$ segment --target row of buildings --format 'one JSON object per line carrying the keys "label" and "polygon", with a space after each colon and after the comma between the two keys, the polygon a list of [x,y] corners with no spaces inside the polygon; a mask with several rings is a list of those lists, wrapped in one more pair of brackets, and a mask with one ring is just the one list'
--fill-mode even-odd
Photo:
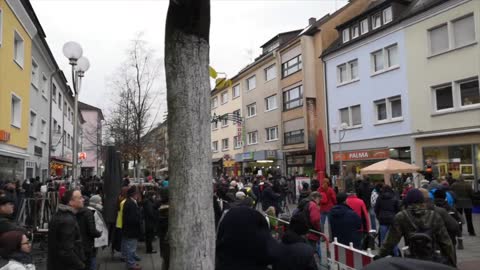
{"label": "row of buildings", "polygon": [[[66,176],[72,174],[72,163],[74,139],[73,133],[74,127],[74,93],[68,84],[64,74],[59,68],[46,40],[46,35],[31,5],[29,0],[0,0],[0,181],[11,180],[22,180],[27,178],[38,177],[42,180],[46,180],[50,176]],[[102,165],[99,157],[101,142],[101,123],[103,116],[100,109],[80,102],[79,107],[80,115],[78,125],[80,132],[78,143],[80,151],[86,153],[86,159],[82,161],[82,173],[86,175],[93,175],[98,174],[99,169]]]}
{"label": "row of buildings", "polygon": [[320,19],[310,18],[305,28],[276,35],[261,46],[263,53],[231,79],[233,86],[211,91],[212,115],[220,116],[227,115],[242,121],[220,120],[212,123],[212,160],[215,177],[221,174],[236,175],[278,170],[282,174],[312,176],[314,172],[315,150],[318,131],[322,130],[330,174],[338,174],[339,160],[343,162],[345,172],[355,175],[362,168],[385,158],[394,158],[423,167],[428,159],[432,160],[442,177],[450,173],[455,177],[465,175],[467,179],[480,179],[480,93],[478,80],[480,72],[480,1],[470,0],[352,0],[342,8]]}

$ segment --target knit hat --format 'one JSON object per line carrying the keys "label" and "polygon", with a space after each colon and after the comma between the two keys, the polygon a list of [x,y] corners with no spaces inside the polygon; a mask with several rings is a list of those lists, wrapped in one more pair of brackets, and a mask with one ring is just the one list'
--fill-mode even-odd
{"label": "knit hat", "polygon": [[245,194],[244,192],[240,191],[235,194],[235,195],[237,199],[244,199],[246,195]]}
{"label": "knit hat", "polygon": [[411,189],[407,194],[405,198],[405,203],[406,205],[415,204],[424,203],[425,201],[424,197],[421,191],[417,189]]}
{"label": "knit hat", "polygon": [[90,199],[90,204],[97,204],[102,205],[102,200],[100,196],[98,195],[93,195]]}
{"label": "knit hat", "polygon": [[338,193],[336,197],[337,201],[337,205],[338,204],[346,203],[345,202],[348,196],[346,193],[342,192],[340,193]]}
{"label": "knit hat", "polygon": [[137,188],[136,186],[132,186],[128,189],[127,193],[127,197],[130,197],[137,193]]}
{"label": "knit hat", "polygon": [[441,189],[437,189],[434,193],[434,198],[437,199],[446,199],[446,193],[445,191]]}

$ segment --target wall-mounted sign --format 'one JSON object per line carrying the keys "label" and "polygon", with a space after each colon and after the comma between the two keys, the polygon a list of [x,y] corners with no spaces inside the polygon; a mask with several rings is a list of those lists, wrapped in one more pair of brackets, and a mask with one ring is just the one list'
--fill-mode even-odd
{"label": "wall-mounted sign", "polygon": [[87,156],[86,152],[79,152],[78,155],[79,160],[86,160]]}
{"label": "wall-mounted sign", "polygon": [[235,166],[235,161],[233,160],[224,160],[223,163],[223,167],[230,168]]}
{"label": "wall-mounted sign", "polygon": [[0,130],[0,142],[8,142],[10,139],[10,133],[6,131],[2,130]]}
{"label": "wall-mounted sign", "polygon": [[367,160],[385,159],[389,158],[389,149],[378,149],[376,150],[370,150],[352,151],[348,151],[342,152],[340,155],[340,152],[335,152],[333,153],[334,161],[341,161],[339,160],[346,161]]}
{"label": "wall-mounted sign", "polygon": [[244,152],[242,155],[242,159],[245,160],[253,160],[254,156],[254,153],[252,152]]}

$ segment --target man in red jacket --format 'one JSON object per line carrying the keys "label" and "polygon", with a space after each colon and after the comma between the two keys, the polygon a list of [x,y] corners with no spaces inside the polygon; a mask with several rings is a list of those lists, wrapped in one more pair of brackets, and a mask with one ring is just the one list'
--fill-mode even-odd
{"label": "man in red jacket", "polygon": [[354,192],[350,192],[348,197],[346,201],[346,203],[349,207],[353,209],[356,214],[361,218],[362,222],[362,226],[360,230],[363,233],[368,233],[370,229],[370,226],[369,213],[363,200],[359,199]]}
{"label": "man in red jacket", "polygon": [[333,206],[337,204],[336,195],[335,191],[330,187],[330,182],[328,178],[325,178],[323,182],[321,187],[318,188],[318,193],[320,193],[321,197],[320,207],[321,211],[321,224],[322,232],[324,232],[324,227],[327,217],[329,217],[330,211],[333,207]]}

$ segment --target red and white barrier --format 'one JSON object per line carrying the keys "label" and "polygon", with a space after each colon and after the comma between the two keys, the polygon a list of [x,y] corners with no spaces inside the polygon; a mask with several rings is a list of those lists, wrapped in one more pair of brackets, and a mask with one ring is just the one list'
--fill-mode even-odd
{"label": "red and white barrier", "polygon": [[332,269],[339,269],[354,270],[361,269],[365,266],[373,262],[373,257],[375,256],[370,249],[366,251],[359,250],[354,248],[352,243],[350,243],[350,246],[344,245],[338,242],[336,237],[331,246],[332,251],[331,264]]}

